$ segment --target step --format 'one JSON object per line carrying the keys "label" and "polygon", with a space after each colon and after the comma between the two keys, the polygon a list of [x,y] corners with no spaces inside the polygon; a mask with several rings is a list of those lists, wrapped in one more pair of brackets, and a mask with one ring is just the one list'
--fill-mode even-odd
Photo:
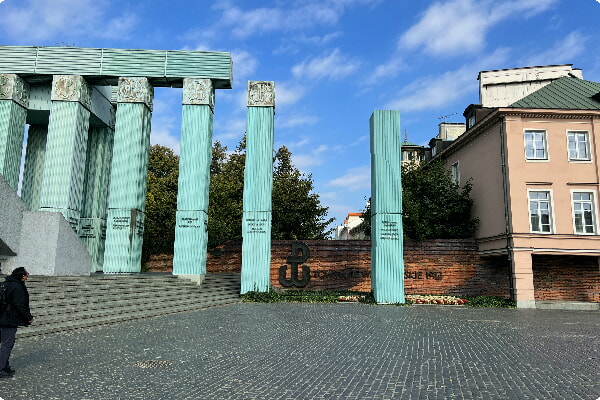
{"label": "step", "polygon": [[30,327],[19,329],[17,336],[28,337],[110,324],[183,312],[197,311],[210,307],[239,303],[240,274],[207,274],[201,285],[169,274],[143,274],[123,275],[95,274],[89,277],[57,277],[31,276],[27,283],[32,312],[36,317],[36,322]]}

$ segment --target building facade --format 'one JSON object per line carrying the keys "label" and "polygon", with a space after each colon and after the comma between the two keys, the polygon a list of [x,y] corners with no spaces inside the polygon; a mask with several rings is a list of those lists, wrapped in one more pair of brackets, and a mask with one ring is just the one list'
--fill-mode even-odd
{"label": "building facade", "polygon": [[[581,80],[581,72],[566,65],[509,70],[481,72],[480,77],[484,84],[487,75],[494,76],[493,89],[487,88],[481,94],[482,105],[470,105],[465,112],[468,130],[439,154],[460,185],[472,178],[473,214],[481,221],[476,235],[480,254],[490,257],[504,257],[511,267],[512,293],[519,307],[535,308],[536,302],[548,300],[600,302],[600,269],[598,265],[600,246],[598,218],[598,202],[600,179],[600,139],[600,83]],[[547,78],[541,82],[532,82],[537,76]],[[498,85],[499,75],[505,78]],[[520,97],[514,93],[528,94]],[[503,93],[502,87],[511,93]]]}

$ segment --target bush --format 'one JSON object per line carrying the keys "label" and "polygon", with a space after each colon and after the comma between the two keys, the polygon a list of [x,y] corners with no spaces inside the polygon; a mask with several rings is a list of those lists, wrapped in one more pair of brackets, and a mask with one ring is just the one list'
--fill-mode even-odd
{"label": "bush", "polygon": [[468,300],[467,306],[478,307],[487,307],[510,308],[515,308],[516,306],[515,301],[501,297],[495,296],[461,296]]}

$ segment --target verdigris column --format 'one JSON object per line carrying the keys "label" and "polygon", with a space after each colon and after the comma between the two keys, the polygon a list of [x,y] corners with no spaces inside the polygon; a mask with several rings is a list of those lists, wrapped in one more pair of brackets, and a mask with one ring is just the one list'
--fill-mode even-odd
{"label": "verdigris column", "polygon": [[372,287],[376,301],[380,303],[404,303],[404,270],[403,247],[402,210],[401,166],[401,147],[400,116],[398,111],[386,110],[378,110],[373,113],[370,119],[371,175],[371,236],[372,240],[371,261],[371,271]]}
{"label": "verdigris column", "polygon": [[29,94],[29,85],[21,78],[17,75],[13,74],[0,74],[0,173],[8,183],[16,192],[18,188],[19,175],[28,102]]}
{"label": "verdigris column", "polygon": [[40,199],[41,191],[48,130],[48,125],[30,125],[28,130],[27,147],[25,158],[23,177],[23,182],[21,190],[21,197],[27,206],[31,211],[38,211],[40,207]]}
{"label": "verdigris column", "polygon": [[274,81],[248,81],[248,104],[246,146],[246,155],[244,177],[243,208],[242,235],[243,239],[242,252],[241,294],[251,291],[265,292],[269,290],[270,280],[272,200],[273,170],[274,120],[275,96]]}
{"label": "verdigris column", "polygon": [[103,272],[108,273],[140,273],[144,223],[145,200],[147,184],[147,175],[150,138],[153,89],[147,78],[124,78],[119,78],[115,132],[110,175],[106,236]]}
{"label": "verdigris column", "polygon": [[85,177],[83,203],[78,232],[80,239],[84,244],[92,257],[92,271],[102,271],[106,230],[107,202],[114,134],[114,129],[110,127],[92,127],[89,132],[86,171]]}
{"label": "verdigris column", "polygon": [[212,158],[212,141],[214,98],[214,89],[210,79],[194,79],[186,78],[183,82],[181,149],[180,157],[173,267],[173,275],[202,275],[206,273],[206,255],[208,239],[207,219],[209,198],[210,174],[210,166]]}
{"label": "verdigris column", "polygon": [[90,114],[91,96],[91,88],[81,76],[63,75],[53,76],[50,113],[40,201],[40,211],[61,212],[73,229],[77,231],[80,216],[85,168],[85,161]]}

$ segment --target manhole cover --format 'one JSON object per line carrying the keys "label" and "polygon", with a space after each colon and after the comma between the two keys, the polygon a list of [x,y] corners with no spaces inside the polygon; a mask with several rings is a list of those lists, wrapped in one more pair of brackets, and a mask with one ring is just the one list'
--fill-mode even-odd
{"label": "manhole cover", "polygon": [[148,368],[165,368],[170,366],[174,364],[174,362],[173,361],[165,360],[151,360],[149,361],[140,361],[136,362],[135,366],[141,368],[147,369]]}

